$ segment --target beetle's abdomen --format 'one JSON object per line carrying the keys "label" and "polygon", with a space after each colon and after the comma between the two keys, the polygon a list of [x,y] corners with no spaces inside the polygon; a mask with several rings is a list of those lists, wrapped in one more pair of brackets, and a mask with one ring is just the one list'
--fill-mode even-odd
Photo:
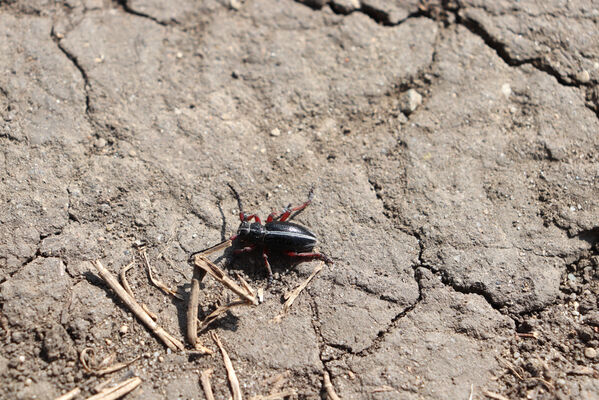
{"label": "beetle's abdomen", "polygon": [[268,248],[284,251],[305,252],[311,251],[316,244],[316,237],[311,231],[304,227],[295,223],[275,221],[265,224],[266,232],[267,232],[264,238],[264,245]]}

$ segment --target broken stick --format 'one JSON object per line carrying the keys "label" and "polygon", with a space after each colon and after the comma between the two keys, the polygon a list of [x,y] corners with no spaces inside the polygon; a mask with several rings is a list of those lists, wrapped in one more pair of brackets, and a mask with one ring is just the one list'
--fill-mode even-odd
{"label": "broken stick", "polygon": [[319,262],[310,275],[306,280],[293,290],[285,294],[286,301],[285,301],[282,312],[270,321],[275,322],[280,322],[283,317],[288,314],[289,310],[293,304],[295,300],[299,295],[307,286],[310,282],[322,269],[324,264],[323,262]]}
{"label": "broken stick", "polygon": [[253,305],[258,305],[258,301],[254,292],[246,282],[243,288],[238,285],[221,269],[201,254],[197,254],[194,258],[194,265],[207,273],[222,284],[227,287],[244,300]]}
{"label": "broken stick", "polygon": [[99,274],[102,278],[113,290],[131,311],[169,348],[174,351],[184,350],[184,345],[182,343],[167,332],[150,317],[137,302],[119,283],[115,277],[103,266],[99,260],[96,259],[95,266]]}
{"label": "broken stick", "polygon": [[227,373],[233,397],[233,400],[242,400],[242,395],[238,380],[230,358],[218,336],[215,332],[211,332],[213,339],[219,348],[222,354],[223,359]]}

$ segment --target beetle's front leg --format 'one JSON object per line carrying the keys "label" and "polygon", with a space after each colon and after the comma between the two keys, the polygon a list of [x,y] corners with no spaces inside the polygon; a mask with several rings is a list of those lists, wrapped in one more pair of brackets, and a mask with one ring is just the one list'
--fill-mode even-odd
{"label": "beetle's front leg", "polygon": [[253,219],[259,224],[261,224],[261,219],[255,214],[248,215],[243,212],[240,212],[239,215],[241,221],[243,222],[250,221]]}
{"label": "beetle's front leg", "polygon": [[267,219],[267,223],[276,220],[283,222],[287,220],[293,212],[298,212],[302,210],[308,206],[312,202],[313,196],[313,189],[311,189],[309,193],[308,200],[302,205],[292,208],[290,203],[281,213],[273,212],[269,215]]}

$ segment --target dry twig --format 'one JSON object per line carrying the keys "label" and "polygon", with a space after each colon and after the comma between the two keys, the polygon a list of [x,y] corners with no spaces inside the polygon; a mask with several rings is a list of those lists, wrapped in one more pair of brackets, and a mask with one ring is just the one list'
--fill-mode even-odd
{"label": "dry twig", "polygon": [[[88,357],[94,357],[93,356],[93,349],[89,348],[85,348],[85,349],[81,351],[79,359],[84,369],[89,373],[94,375],[99,376],[105,375],[122,369],[127,367],[139,359],[141,357],[137,357],[128,362],[120,363],[113,364],[116,357],[114,353],[109,355],[100,362],[97,367],[90,366],[88,362]],[[88,352],[90,355],[88,356]]]}
{"label": "dry twig", "polygon": [[231,246],[232,245],[232,241],[231,240],[227,240],[225,241],[220,243],[216,245],[209,248],[205,249],[199,253],[194,254],[194,256],[201,255],[205,256],[221,250]]}
{"label": "dry twig", "polygon": [[483,394],[486,396],[495,400],[509,400],[507,397],[503,396],[503,395],[488,391],[484,391]]}
{"label": "dry twig", "polygon": [[222,306],[220,306],[217,308],[210,314],[201,321],[197,331],[200,332],[207,328],[210,324],[214,322],[220,315],[225,313],[232,308],[237,306],[244,305],[249,305],[245,300],[239,300]]}
{"label": "dry twig", "polygon": [[134,390],[138,386],[140,385],[142,381],[139,377],[134,377],[122,382],[115,386],[104,390],[97,394],[88,398],[87,400],[114,400],[119,398]]}
{"label": "dry twig", "polygon": [[201,384],[207,399],[208,400],[214,400],[214,396],[212,390],[210,379],[211,374],[212,376],[213,370],[211,369],[206,369],[201,372],[200,379]]}
{"label": "dry twig", "polygon": [[120,276],[121,282],[123,287],[131,297],[135,297],[128,282],[126,276],[127,271],[132,268],[135,263],[135,261],[133,261],[121,269]]}
{"label": "dry twig", "polygon": [[156,336],[162,340],[165,345],[174,351],[180,350],[184,350],[184,346],[182,343],[167,332],[152,319],[129,293],[121,286],[113,275],[97,260],[95,265],[101,277],[115,292],[125,304]]}
{"label": "dry twig", "polygon": [[258,301],[252,289],[245,283],[243,288],[238,285],[230,278],[225,273],[225,272],[201,254],[197,254],[194,259],[194,264],[207,273],[222,284],[227,287],[247,302],[254,305],[258,305]]}
{"label": "dry twig", "polygon": [[287,391],[276,392],[265,396],[261,395],[257,395],[250,398],[249,400],[277,400],[281,399],[281,400],[287,397],[296,395],[296,392],[293,390],[285,390]]}
{"label": "dry twig", "polygon": [[149,277],[151,282],[157,287],[166,293],[171,295],[179,300],[183,300],[183,297],[169,287],[161,281],[153,277],[153,275],[151,266],[147,257],[146,249],[140,251],[145,263],[147,268]]}
{"label": "dry twig", "polygon": [[201,344],[197,335],[197,318],[199,306],[199,300],[200,282],[206,273],[198,269],[194,269],[191,287],[191,291],[187,311],[187,337],[192,346],[202,354],[212,354],[212,351]]}
{"label": "dry twig", "polygon": [[324,264],[323,262],[319,262],[314,269],[310,275],[306,280],[293,290],[285,294],[284,297],[286,300],[283,306],[283,309],[279,315],[272,319],[272,322],[280,322],[281,319],[288,314],[289,310],[293,304],[295,300],[299,295],[307,286],[310,282],[322,269]]}
{"label": "dry twig", "polygon": [[383,385],[375,388],[370,391],[370,393],[381,393],[395,391],[397,390],[392,387],[387,385]]}
{"label": "dry twig", "polygon": [[329,373],[326,371],[324,371],[323,378],[323,384],[327,394],[328,399],[333,400],[340,400],[339,396],[337,395],[331,382]]}
{"label": "dry twig", "polygon": [[242,395],[238,380],[234,369],[231,361],[223,345],[218,336],[215,332],[211,332],[212,337],[215,342],[219,348],[222,354],[230,385],[232,394],[233,396],[233,400],[242,400]]}

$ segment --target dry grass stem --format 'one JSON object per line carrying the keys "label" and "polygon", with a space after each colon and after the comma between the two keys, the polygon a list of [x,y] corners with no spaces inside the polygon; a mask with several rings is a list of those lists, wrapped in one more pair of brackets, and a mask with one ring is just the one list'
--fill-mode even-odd
{"label": "dry grass stem", "polygon": [[126,278],[126,274],[128,270],[132,268],[135,263],[134,261],[130,262],[127,266],[123,267],[120,273],[120,277],[123,288],[127,291],[131,297],[135,297],[128,282]]}
{"label": "dry grass stem", "polygon": [[377,387],[370,391],[370,393],[381,393],[395,391],[397,390],[393,388],[393,387],[385,385]]}
{"label": "dry grass stem", "polygon": [[567,372],[568,374],[579,375],[587,375],[592,376],[596,378],[599,378],[599,374],[597,371],[590,367],[586,366],[579,366],[574,369]]}
{"label": "dry grass stem", "polygon": [[265,396],[266,395],[257,395],[250,398],[250,400],[270,400],[283,399],[287,397],[297,395],[296,391],[292,389],[285,390],[281,390],[281,388],[286,382],[289,377],[289,371],[285,372],[265,380],[265,383],[270,386],[269,394]]}
{"label": "dry grass stem", "polygon": [[150,317],[137,302],[119,283],[113,275],[97,260],[95,264],[99,274],[104,280],[115,292],[130,310],[169,348],[174,351],[180,350],[184,350],[184,344],[169,334]]}
{"label": "dry grass stem", "polygon": [[179,300],[183,300],[183,297],[169,287],[161,281],[153,277],[153,275],[151,266],[147,257],[147,253],[146,253],[145,249],[140,251],[146,265],[146,266],[150,280],[154,285],[166,293],[171,295]]}
{"label": "dry grass stem", "polygon": [[204,330],[212,323],[221,315],[225,313],[232,308],[242,305],[249,305],[245,300],[240,300],[233,302],[219,307],[201,321],[197,331],[200,332]]}
{"label": "dry grass stem", "polygon": [[146,304],[142,303],[140,304],[142,308],[148,315],[153,321],[157,321],[158,317],[157,315],[148,308]]}
{"label": "dry grass stem", "polygon": [[510,399],[502,395],[492,392],[488,391],[484,391],[483,394],[486,396],[495,400],[508,400]]}
{"label": "dry grass stem", "polygon": [[469,400],[473,400],[474,391],[474,387],[473,384],[471,384],[470,389],[470,391]]}
{"label": "dry grass stem", "polygon": [[199,341],[197,335],[197,318],[199,306],[200,280],[201,281],[200,274],[199,270],[194,268],[193,275],[191,283],[191,288],[186,315],[187,319],[187,339],[194,348]]}
{"label": "dry grass stem", "polygon": [[77,396],[81,391],[81,389],[77,387],[66,393],[54,399],[57,400],[70,400]]}
{"label": "dry grass stem", "polygon": [[94,363],[93,349],[89,348],[85,348],[80,354],[79,359],[85,371],[96,376],[100,376],[115,372],[122,369],[127,367],[139,359],[139,356],[130,361],[123,363],[119,363],[113,364],[116,358],[115,353],[111,354],[105,358],[96,366],[91,366],[89,360]]}
{"label": "dry grass stem", "polygon": [[201,254],[197,254],[194,259],[194,264],[199,268],[207,273],[215,279],[235,293],[241,298],[253,305],[258,305],[258,301],[253,291],[246,282],[247,288],[243,288],[238,285],[230,278],[217,266]]}
{"label": "dry grass stem", "polygon": [[251,293],[254,298],[256,295],[256,293],[243,278],[237,271],[236,273],[236,277],[240,280],[241,284],[245,290],[249,293]]}
{"label": "dry grass stem", "polygon": [[319,262],[314,269],[308,278],[302,283],[297,287],[291,291],[286,293],[284,296],[286,300],[283,306],[281,313],[271,320],[273,322],[280,322],[281,319],[288,314],[289,311],[294,302],[299,295],[307,286],[310,282],[322,269],[324,265],[324,262]]}
{"label": "dry grass stem", "polygon": [[265,396],[261,395],[257,395],[250,398],[250,400],[282,400],[286,398],[287,397],[293,396],[297,394],[296,391],[292,390],[285,390],[287,391],[283,391],[269,394]]}
{"label": "dry grass stem", "polygon": [[262,303],[264,300],[264,289],[262,288],[258,288],[257,293],[257,295],[259,303]]}
{"label": "dry grass stem", "polygon": [[331,400],[340,400],[340,398],[336,393],[332,384],[329,373],[326,371],[324,371],[323,378],[323,384],[327,394],[327,398]]}
{"label": "dry grass stem", "polygon": [[[131,267],[133,266],[135,262],[132,262],[126,266],[121,270],[120,275],[121,282],[123,287],[131,297],[135,297],[130,286],[126,277],[126,274]],[[144,303],[140,303],[141,306],[144,311],[156,322],[157,318],[156,314],[149,310],[149,309]]]}
{"label": "dry grass stem", "polygon": [[552,383],[542,378],[538,377],[532,377],[526,379],[529,380],[536,381],[541,383],[550,391],[554,391],[555,388],[554,387]]}
{"label": "dry grass stem", "polygon": [[515,366],[508,361],[498,358],[499,361],[513,374],[520,380],[524,380],[523,376],[517,371]]}
{"label": "dry grass stem", "polygon": [[138,377],[134,377],[122,382],[115,386],[107,389],[102,390],[101,392],[86,399],[88,400],[114,400],[119,398],[129,393],[141,384],[142,380]]}
{"label": "dry grass stem", "polygon": [[232,394],[233,396],[233,400],[242,400],[242,395],[238,380],[234,369],[231,361],[223,345],[218,336],[215,332],[211,332],[211,336],[219,348],[222,354],[230,385]]}
{"label": "dry grass stem", "polygon": [[531,338],[538,339],[539,337],[539,333],[535,331],[536,332],[524,333],[517,333],[515,334],[519,337],[527,338]]}
{"label": "dry grass stem", "polygon": [[211,384],[210,377],[212,375],[213,371],[212,369],[206,369],[201,372],[200,377],[200,381],[205,394],[207,400],[214,400],[214,397]]}
{"label": "dry grass stem", "polygon": [[231,240],[227,240],[225,241],[220,243],[214,246],[204,250],[200,253],[196,254],[197,255],[208,255],[221,250],[229,247],[233,244]]}

